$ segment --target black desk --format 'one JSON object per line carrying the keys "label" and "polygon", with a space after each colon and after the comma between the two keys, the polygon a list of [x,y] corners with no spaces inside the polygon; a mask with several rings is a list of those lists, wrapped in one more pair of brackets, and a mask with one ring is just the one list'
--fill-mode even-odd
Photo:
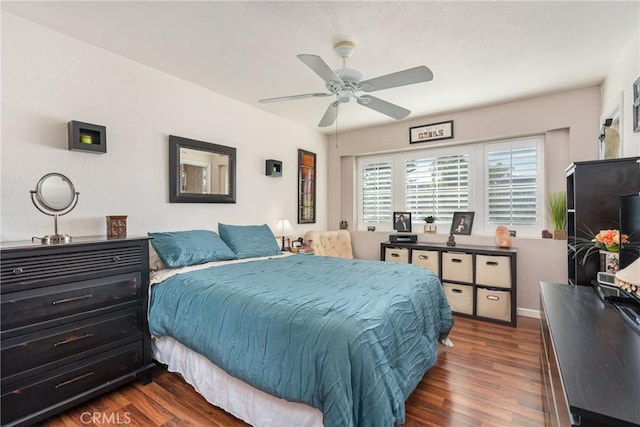
{"label": "black desk", "polygon": [[629,426],[640,425],[640,336],[620,315],[615,308],[602,302],[592,287],[541,283],[542,368],[546,394],[544,400],[550,425],[567,425],[567,419],[572,425],[591,426],[611,425],[616,426]]}

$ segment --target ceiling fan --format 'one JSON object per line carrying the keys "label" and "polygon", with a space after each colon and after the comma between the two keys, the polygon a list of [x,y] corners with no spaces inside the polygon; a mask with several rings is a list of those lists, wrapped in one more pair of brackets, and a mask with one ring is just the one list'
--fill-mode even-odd
{"label": "ceiling fan", "polygon": [[265,103],[316,97],[336,96],[336,100],[330,104],[318,125],[320,127],[326,127],[331,125],[335,122],[340,104],[349,102],[353,98],[359,104],[398,120],[405,118],[410,114],[410,110],[370,95],[356,95],[361,91],[365,93],[429,81],[433,79],[433,74],[427,66],[420,66],[362,81],[363,76],[360,71],[347,67],[346,61],[354,52],[355,44],[348,41],[342,41],[334,44],[334,51],[343,61],[343,67],[333,71],[320,56],[308,54],[300,54],[296,56],[326,82],[326,87],[329,93],[310,93],[262,99],[258,102]]}

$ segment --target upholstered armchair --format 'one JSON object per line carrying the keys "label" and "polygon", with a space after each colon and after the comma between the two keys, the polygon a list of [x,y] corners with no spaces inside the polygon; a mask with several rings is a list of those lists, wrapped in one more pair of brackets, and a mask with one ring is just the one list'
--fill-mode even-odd
{"label": "upholstered armchair", "polygon": [[314,251],[314,255],[330,256],[335,257],[340,257],[352,259],[353,257],[350,235],[347,230],[339,230],[337,231],[326,231],[322,232],[314,231],[310,231],[306,233],[304,238],[307,243]]}

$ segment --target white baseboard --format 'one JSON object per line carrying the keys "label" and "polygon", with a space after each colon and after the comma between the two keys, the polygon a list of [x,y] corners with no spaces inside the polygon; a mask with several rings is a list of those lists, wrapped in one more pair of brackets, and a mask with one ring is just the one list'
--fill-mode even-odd
{"label": "white baseboard", "polygon": [[535,310],[523,308],[517,308],[517,315],[520,316],[535,318],[539,319],[540,317],[540,312],[539,310]]}

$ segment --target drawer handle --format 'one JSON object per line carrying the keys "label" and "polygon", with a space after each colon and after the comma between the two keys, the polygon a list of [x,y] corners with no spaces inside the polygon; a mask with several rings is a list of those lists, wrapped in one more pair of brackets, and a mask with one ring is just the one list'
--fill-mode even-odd
{"label": "drawer handle", "polygon": [[121,256],[114,256],[112,259],[113,262],[119,262],[121,258],[119,257]]}
{"label": "drawer handle", "polygon": [[461,263],[462,261],[462,259],[454,258],[452,258],[451,261],[455,263]]}
{"label": "drawer handle", "polygon": [[17,267],[12,270],[12,272],[15,276],[16,275],[22,274],[24,270],[23,269],[22,267]]}
{"label": "drawer handle", "polygon": [[497,266],[500,264],[496,261],[487,261],[486,264],[488,266]]}
{"label": "drawer handle", "polygon": [[93,337],[93,333],[86,333],[86,334],[79,336],[73,336],[61,341],[55,343],[53,347],[57,347],[61,345],[67,344],[88,338]]}
{"label": "drawer handle", "polygon": [[424,259],[422,260],[426,259],[428,259],[430,258],[426,255],[419,255],[418,258],[420,259]]}
{"label": "drawer handle", "polygon": [[497,301],[500,299],[498,296],[494,295],[487,295],[486,297],[488,300]]}
{"label": "drawer handle", "polygon": [[92,371],[78,376],[69,380],[59,383],[55,386],[55,389],[66,386],[75,382],[89,377],[93,375],[95,373]]}
{"label": "drawer handle", "polygon": [[395,253],[391,253],[391,256],[394,257],[399,257],[399,254]]}
{"label": "drawer handle", "polygon": [[80,300],[91,298],[92,298],[92,294],[88,294],[80,296],[68,298],[54,301],[53,300],[52,305],[55,305],[65,303],[74,302]]}
{"label": "drawer handle", "polygon": [[455,289],[455,288],[451,290],[454,293],[461,293],[464,292],[460,289]]}

